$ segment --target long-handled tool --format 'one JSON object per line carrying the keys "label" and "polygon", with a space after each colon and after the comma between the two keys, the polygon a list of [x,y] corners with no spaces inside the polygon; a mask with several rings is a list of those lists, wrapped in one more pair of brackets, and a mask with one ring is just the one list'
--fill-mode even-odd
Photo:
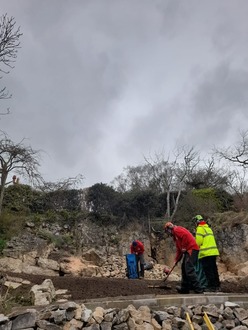
{"label": "long-handled tool", "polygon": [[[171,289],[171,287],[166,285],[152,285],[147,287],[155,288],[170,289]],[[167,274],[165,278],[163,279],[162,284],[165,283],[169,276],[172,272],[176,266],[177,264],[176,262]]]}

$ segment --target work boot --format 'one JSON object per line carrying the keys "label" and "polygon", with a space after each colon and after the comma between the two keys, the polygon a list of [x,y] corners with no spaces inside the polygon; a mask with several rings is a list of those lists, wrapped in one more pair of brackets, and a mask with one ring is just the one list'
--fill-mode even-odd
{"label": "work boot", "polygon": [[199,289],[194,289],[194,291],[196,294],[200,294],[204,293],[204,290],[201,288],[197,288]]}
{"label": "work boot", "polygon": [[216,292],[216,288],[212,287],[209,287],[204,290],[204,291],[209,293],[212,292]]}
{"label": "work boot", "polygon": [[140,267],[140,274],[139,274],[141,278],[144,278],[144,264],[141,264]]}
{"label": "work boot", "polygon": [[176,286],[176,289],[178,293],[183,294],[188,294],[191,292],[189,290],[178,286]]}

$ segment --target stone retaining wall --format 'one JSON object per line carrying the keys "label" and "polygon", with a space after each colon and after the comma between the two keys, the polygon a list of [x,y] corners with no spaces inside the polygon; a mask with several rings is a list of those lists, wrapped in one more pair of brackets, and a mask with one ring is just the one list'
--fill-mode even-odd
{"label": "stone retaining wall", "polygon": [[74,302],[67,302],[63,303],[58,303],[51,305],[39,310],[35,309],[30,309],[20,312],[14,312],[7,316],[0,314],[0,330],[37,329],[49,329],[54,330],[58,329],[69,330],[83,329],[92,330],[109,330],[113,329],[118,330],[160,330],[189,329],[189,324],[186,315],[188,314],[195,330],[206,330],[207,326],[204,320],[204,314],[207,314],[215,329],[228,329],[239,330],[248,329],[248,310],[241,307],[237,303],[226,302],[217,307],[215,304],[203,305],[194,305],[177,307],[173,306],[165,307],[159,311],[155,311],[146,306],[142,306],[135,308],[132,304],[123,309],[114,308],[104,309],[101,306],[94,309],[89,309],[83,304],[78,304]]}

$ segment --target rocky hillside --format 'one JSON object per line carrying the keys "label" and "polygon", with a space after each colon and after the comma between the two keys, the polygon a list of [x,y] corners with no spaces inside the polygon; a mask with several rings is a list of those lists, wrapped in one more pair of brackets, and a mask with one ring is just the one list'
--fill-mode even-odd
{"label": "rocky hillside", "polygon": [[[117,277],[122,278],[126,277],[126,269],[125,256],[129,251],[129,246],[133,239],[139,239],[144,242],[146,250],[145,256],[147,264],[153,265],[153,269],[145,274],[148,279],[158,279],[163,277],[162,270],[165,264],[169,266],[173,263],[175,252],[171,239],[162,234],[151,233],[150,235],[143,231],[140,225],[132,224],[128,228],[120,229],[114,226],[99,227],[97,224],[84,219],[78,226],[76,231],[72,233],[68,224],[48,223],[44,222],[38,225],[27,221],[25,229],[19,236],[12,239],[7,245],[0,260],[1,271],[20,273],[39,274],[50,276],[69,274],[87,277],[95,276],[108,277]],[[211,220],[221,254],[218,263],[220,274],[226,278],[238,278],[248,275],[248,213],[225,213],[214,216]],[[174,272],[173,276],[177,277],[180,272],[179,269]]]}

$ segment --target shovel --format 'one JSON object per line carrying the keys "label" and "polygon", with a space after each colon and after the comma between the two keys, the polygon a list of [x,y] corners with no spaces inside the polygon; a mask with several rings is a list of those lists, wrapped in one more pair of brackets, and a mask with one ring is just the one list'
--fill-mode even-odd
{"label": "shovel", "polygon": [[[171,289],[171,287],[167,285],[151,285],[147,287],[154,288],[169,289]],[[169,276],[172,272],[176,266],[177,264],[176,262],[171,269],[167,274],[165,278],[163,280],[161,284],[165,283]]]}

